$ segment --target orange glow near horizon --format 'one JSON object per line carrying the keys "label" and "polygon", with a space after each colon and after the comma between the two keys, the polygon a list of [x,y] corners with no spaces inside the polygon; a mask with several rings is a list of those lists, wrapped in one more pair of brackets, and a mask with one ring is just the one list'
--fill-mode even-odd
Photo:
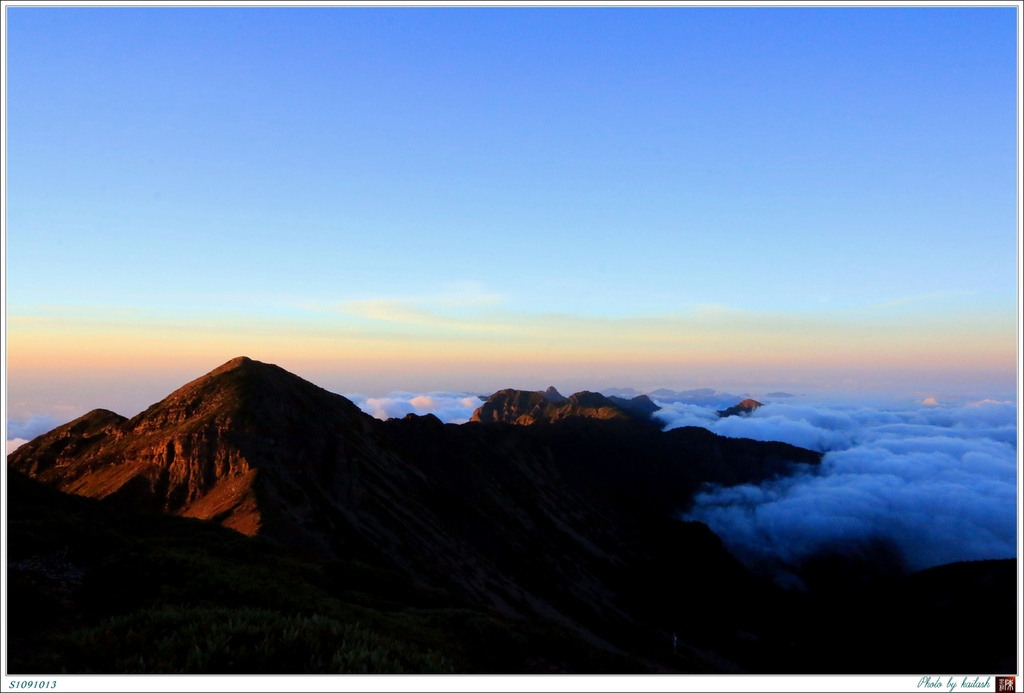
{"label": "orange glow near horizon", "polygon": [[967,317],[957,322],[957,331],[948,330],[945,322],[919,320],[917,324],[720,314],[665,318],[602,319],[567,316],[492,315],[480,331],[468,320],[456,328],[436,325],[418,315],[416,324],[400,321],[280,318],[255,320],[229,316],[189,321],[130,314],[82,315],[58,314],[8,317],[7,353],[9,374],[18,379],[89,373],[117,378],[117,373],[193,372],[197,376],[240,354],[307,373],[324,374],[344,370],[359,376],[360,387],[367,387],[371,373],[379,380],[379,388],[402,389],[402,376],[421,382],[466,381],[470,375],[487,384],[500,377],[530,378],[532,373],[563,373],[578,377],[596,373],[631,375],[641,379],[671,372],[700,372],[725,378],[733,371],[791,377],[806,373],[871,373],[875,371],[943,372],[1015,373],[1016,346],[1013,328]]}

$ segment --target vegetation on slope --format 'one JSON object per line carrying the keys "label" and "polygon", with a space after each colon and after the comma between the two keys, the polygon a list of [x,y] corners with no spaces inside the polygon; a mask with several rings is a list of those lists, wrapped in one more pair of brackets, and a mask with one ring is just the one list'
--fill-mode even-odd
{"label": "vegetation on slope", "polygon": [[61,494],[8,469],[9,587],[8,633],[10,671],[21,673],[495,673],[543,671],[643,672],[649,669],[635,660],[591,647],[570,633],[550,625],[509,620],[468,605],[439,590],[422,587],[389,568],[354,560],[317,563],[269,540],[247,537],[206,521],[167,516],[126,514],[91,499]]}

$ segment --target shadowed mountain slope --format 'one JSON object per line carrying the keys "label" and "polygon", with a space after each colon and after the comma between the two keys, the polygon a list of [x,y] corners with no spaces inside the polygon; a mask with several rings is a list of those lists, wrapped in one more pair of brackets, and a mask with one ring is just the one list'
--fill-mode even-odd
{"label": "shadowed mountain slope", "polygon": [[[596,649],[571,632],[539,621],[507,618],[445,592],[421,586],[391,568],[363,560],[329,560],[304,555],[290,547],[258,537],[248,537],[203,520],[122,511],[104,501],[61,493],[9,469],[6,484],[7,552],[5,609],[9,671],[21,674],[98,673],[166,674],[509,673],[643,673],[651,670],[643,660]],[[699,660],[679,657],[686,667],[701,670]]]}

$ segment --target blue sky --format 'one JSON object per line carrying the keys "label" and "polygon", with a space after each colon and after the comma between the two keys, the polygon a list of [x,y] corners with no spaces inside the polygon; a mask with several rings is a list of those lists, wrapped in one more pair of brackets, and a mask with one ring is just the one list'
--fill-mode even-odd
{"label": "blue sky", "polygon": [[[828,376],[837,363],[893,373],[915,365],[915,349],[938,350],[902,389],[922,393],[960,386],[974,374],[989,388],[1015,389],[1017,272],[1017,51],[1016,8],[9,8],[7,12],[7,297],[9,380],[18,400],[48,374],[96,369],[106,345],[117,344],[106,366],[200,374],[241,353],[369,390],[518,386],[534,372],[585,387],[600,374],[623,386],[724,386],[742,362],[747,383],[770,370],[763,386],[855,384],[862,376]],[[840,355],[805,368],[814,343]],[[951,384],[937,375],[955,365],[968,374]],[[728,349],[738,342],[755,346],[746,356]]]}

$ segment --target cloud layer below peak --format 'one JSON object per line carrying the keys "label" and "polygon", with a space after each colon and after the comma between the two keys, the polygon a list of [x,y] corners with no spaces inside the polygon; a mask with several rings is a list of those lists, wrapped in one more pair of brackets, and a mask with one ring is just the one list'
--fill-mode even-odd
{"label": "cloud layer below peak", "polygon": [[361,395],[345,395],[365,412],[379,419],[401,418],[409,414],[422,415],[433,414],[445,423],[466,423],[474,412],[483,402],[478,396],[445,392],[435,392],[424,394],[417,394],[405,392],[393,392],[384,397],[368,397]]}
{"label": "cloud layer below peak", "polygon": [[1011,402],[987,400],[947,407],[935,402],[905,408],[884,408],[769,404],[746,416],[719,418],[713,411],[690,405],[667,405],[658,415],[671,428],[687,425],[702,426],[722,435],[787,442],[826,453],[819,470],[773,480],[758,486],[710,487],[698,496],[686,519],[706,522],[736,555],[753,568],[772,573],[783,582],[792,582],[802,565],[822,554],[848,554],[879,544],[893,548],[907,568],[915,570],[957,561],[1012,557],[1016,555],[1017,507],[1017,406]]}

